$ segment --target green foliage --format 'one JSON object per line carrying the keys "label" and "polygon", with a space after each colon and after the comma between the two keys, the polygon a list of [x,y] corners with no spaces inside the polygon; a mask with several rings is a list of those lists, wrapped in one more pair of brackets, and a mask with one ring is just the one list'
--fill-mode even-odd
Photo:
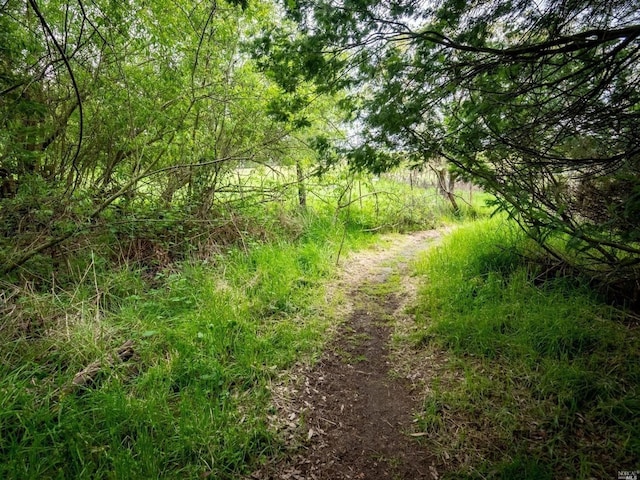
{"label": "green foliage", "polygon": [[[305,138],[332,122],[336,111],[330,99],[309,82],[286,92],[245,51],[263,26],[285,26],[272,3],[235,0],[220,4],[158,1],[146,6],[139,2],[98,2],[93,9],[63,0],[21,5],[6,3],[0,6],[3,46],[0,50],[0,231],[0,272],[13,280],[47,279],[58,273],[68,251],[84,251],[98,239],[109,240],[126,249],[127,236],[160,237],[161,243],[170,242],[170,230],[184,244],[198,234],[197,223],[221,224],[228,220],[229,200],[247,202],[258,190],[246,184],[237,170],[265,165],[274,167],[298,162],[311,171],[313,156]],[[281,186],[270,185],[274,190],[258,192],[278,197]],[[333,126],[334,137],[341,133]]]}
{"label": "green foliage", "polygon": [[532,238],[589,275],[618,287],[617,282],[632,284],[638,280],[638,216],[631,217],[636,210],[640,169],[637,154],[639,87],[634,61],[640,48],[640,18],[634,2],[578,1],[567,4],[558,1],[542,9],[528,1],[474,3],[455,0],[427,4],[416,1],[382,3],[368,0],[349,2],[349,8],[335,8],[332,0],[285,3],[307,37],[306,42],[297,37],[296,42],[326,53],[328,58],[349,58],[344,64],[328,62],[321,74],[309,69],[308,78],[332,84],[337,76],[351,80],[351,103],[359,108],[354,127],[360,134],[345,149],[352,164],[379,173],[397,165],[401,157],[423,164],[446,162],[496,197],[497,205],[518,220]]}
{"label": "green foliage", "polygon": [[[432,187],[411,186],[397,178],[374,178],[342,169],[308,180],[309,202],[303,211],[298,204],[292,168],[272,169],[238,169],[234,172],[242,189],[219,192],[221,203],[209,218],[195,218],[175,205],[159,206],[152,197],[122,198],[97,219],[80,241],[63,245],[53,260],[44,252],[31,260],[28,267],[44,276],[21,287],[4,280],[2,313],[5,319],[0,332],[0,476],[4,478],[99,478],[108,477],[167,478],[207,476],[233,478],[247,473],[265,457],[279,454],[282,442],[268,423],[269,383],[288,367],[318,354],[331,313],[331,302],[322,301],[324,283],[332,276],[338,257],[375,240],[372,231],[424,228],[435,224],[439,200]],[[74,376],[98,361],[101,368],[84,386],[71,387]],[[135,355],[125,362],[113,361],[113,350],[132,339]],[[44,202],[41,195],[18,195],[12,203]],[[45,211],[33,208],[34,219]]]}
{"label": "green foliage", "polygon": [[513,461],[500,463],[497,469],[492,472],[491,478],[498,478],[506,480],[514,480],[518,479],[531,480],[552,480],[554,477],[547,466],[539,464],[535,460],[524,457],[516,457]]}
{"label": "green foliage", "polygon": [[[582,478],[604,475],[621,464],[634,466],[640,458],[637,442],[632,441],[640,430],[638,403],[640,373],[637,354],[640,340],[635,331],[619,321],[620,312],[603,303],[585,284],[559,276],[537,283],[542,271],[529,260],[536,247],[510,222],[498,216],[461,227],[417,262],[416,271],[425,277],[416,312],[421,327],[415,338],[416,345],[443,347],[457,355],[451,366],[451,372],[464,372],[464,382],[455,384],[445,376],[441,381],[448,386],[435,389],[426,400],[422,421],[441,437],[454,436],[446,442],[452,457],[458,449],[478,452],[478,456],[462,468],[468,472],[476,471],[491,478],[511,478],[515,472],[531,472],[529,478],[555,478],[559,476]],[[462,425],[463,433],[453,434],[452,425]]]}

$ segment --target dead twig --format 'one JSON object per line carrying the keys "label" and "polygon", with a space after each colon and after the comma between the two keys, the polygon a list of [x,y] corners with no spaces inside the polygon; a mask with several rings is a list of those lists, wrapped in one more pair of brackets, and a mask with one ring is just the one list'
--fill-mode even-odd
{"label": "dead twig", "polygon": [[132,358],[135,353],[132,340],[128,340],[104,359],[95,361],[76,374],[67,389],[69,392],[79,388],[85,388],[94,386],[100,373],[106,368],[111,368],[117,364],[126,362]]}

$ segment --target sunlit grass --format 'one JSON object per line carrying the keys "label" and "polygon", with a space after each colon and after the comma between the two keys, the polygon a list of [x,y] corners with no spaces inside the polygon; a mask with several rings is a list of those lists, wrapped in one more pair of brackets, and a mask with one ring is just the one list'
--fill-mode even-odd
{"label": "sunlit grass", "polygon": [[618,311],[602,303],[592,291],[578,281],[561,278],[549,279],[542,285],[535,285],[536,269],[523,256],[533,248],[521,234],[502,218],[493,218],[459,228],[439,246],[420,258],[415,269],[425,278],[416,312],[422,327],[414,340],[420,348],[443,347],[456,356],[440,380],[444,385],[430,392],[419,420],[427,431],[434,431],[449,449],[447,455],[468,454],[455,478],[462,474],[481,478],[603,478],[621,468],[633,468],[640,460],[640,387],[639,339],[636,330],[627,327]]}
{"label": "sunlit grass", "polygon": [[[321,347],[332,307],[324,301],[323,284],[331,277],[342,232],[327,228],[327,219],[310,216],[301,221],[301,237],[235,247],[226,253],[211,256],[206,264],[186,262],[155,274],[150,288],[140,281],[141,271],[96,272],[101,278],[52,295],[34,292],[22,300],[19,322],[4,324],[0,369],[0,478],[197,478],[204,474],[217,478],[232,478],[278,449],[280,440],[267,426],[268,382],[280,371],[311,356]],[[93,362],[103,360],[103,366],[95,381],[85,387],[71,388],[74,375]],[[109,362],[109,355],[126,340],[133,340],[136,356],[126,362]],[[345,251],[371,241],[371,236],[350,229],[344,247]],[[108,311],[102,310],[102,296],[115,296]],[[113,287],[103,292],[99,285]]]}
{"label": "sunlit grass", "polygon": [[[431,228],[439,224],[446,207],[433,190],[342,171],[308,181],[308,204],[306,210],[299,208],[295,186],[284,187],[276,199],[248,190],[265,186],[267,194],[292,179],[244,171],[245,192],[221,192],[218,200],[226,206],[213,211],[210,223],[190,224],[180,211],[157,211],[145,204],[138,205],[140,215],[112,225],[88,241],[92,246],[66,258],[60,271],[42,267],[40,283],[17,287],[6,282],[4,296],[11,315],[4,319],[0,331],[0,478],[237,478],[280,451],[282,441],[267,423],[270,401],[269,383],[293,364],[317,357],[326,339],[324,333],[334,318],[332,299],[327,299],[324,288],[335,272],[338,257],[375,242],[377,232]],[[100,368],[85,386],[73,387],[74,376],[97,361]],[[123,362],[114,361],[114,351],[127,340],[132,340],[135,356]],[[27,267],[36,272],[37,263]]]}

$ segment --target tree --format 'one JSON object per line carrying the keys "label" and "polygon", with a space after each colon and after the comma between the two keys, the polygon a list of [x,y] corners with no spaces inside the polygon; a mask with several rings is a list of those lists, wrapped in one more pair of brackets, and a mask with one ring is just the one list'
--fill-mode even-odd
{"label": "tree", "polygon": [[[498,205],[518,220],[528,233],[558,259],[569,260],[594,276],[638,279],[640,259],[640,6],[637,1],[580,0],[543,2],[484,0],[471,1],[446,0],[429,4],[418,0],[379,2],[367,0],[287,1],[290,14],[307,34],[304,46],[291,47],[303,51],[324,52],[325,68],[333,67],[359,91],[361,145],[348,153],[355,165],[380,171],[398,163],[397,151],[417,165],[443,156],[461,173],[496,195]],[[580,256],[568,255],[548,243],[551,236],[580,251]],[[307,69],[309,76],[333,79],[339,75]]]}
{"label": "tree", "polygon": [[30,263],[51,266],[53,257],[65,255],[56,249],[91,232],[98,234],[140,231],[148,235],[166,218],[214,222],[224,195],[243,188],[233,173],[240,166],[277,163],[285,150],[292,147],[291,133],[298,126],[272,118],[268,110],[284,94],[257,66],[245,49],[257,31],[272,18],[274,6],[268,1],[191,2],[184,0],[133,1],[31,0],[24,2],[3,2],[0,6],[0,165],[0,272],[6,274]]}

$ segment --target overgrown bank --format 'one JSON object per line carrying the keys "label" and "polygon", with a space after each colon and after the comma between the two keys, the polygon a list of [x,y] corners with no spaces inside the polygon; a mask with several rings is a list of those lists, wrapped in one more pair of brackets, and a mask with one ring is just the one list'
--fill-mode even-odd
{"label": "overgrown bank", "polygon": [[3,320],[0,333],[0,478],[231,478],[248,471],[263,457],[277,454],[282,442],[268,427],[269,392],[266,387],[272,377],[297,361],[306,361],[318,353],[337,298],[325,298],[323,285],[332,277],[338,258],[375,240],[374,230],[428,227],[434,220],[433,192],[379,179],[375,184],[365,178],[357,179],[325,179],[325,187],[315,186],[306,212],[301,212],[292,196],[283,196],[283,203],[249,203],[217,220],[223,227],[190,226],[168,212],[156,223],[131,221],[104,231],[103,237],[86,237],[81,244],[70,244],[62,265],[54,265],[50,256],[22,272],[23,282],[3,280]]}
{"label": "overgrown bank", "polygon": [[[113,275],[110,292],[92,291],[90,285],[79,286],[75,292],[38,295],[20,316],[23,323],[3,347],[0,470],[2,478],[193,478],[203,474],[227,479],[261,455],[271,453],[277,444],[265,425],[266,382],[276,372],[317,348],[331,312],[321,311],[322,282],[331,274],[340,239],[324,218],[305,219],[304,236],[295,242],[286,240],[239,249],[211,258],[209,265],[187,264],[157,273],[149,290],[137,272],[121,271]],[[74,376],[96,360],[103,362],[102,371],[87,383],[74,388]],[[133,340],[134,356],[125,362],[107,363],[113,350],[127,340]],[[115,296],[120,308],[104,314],[97,305],[102,294]],[[346,249],[366,239],[348,234]]]}
{"label": "overgrown bank", "polygon": [[550,273],[540,264],[528,260],[535,250],[518,230],[499,218],[477,222],[456,230],[442,245],[426,254],[417,264],[417,273],[424,276],[424,284],[416,310],[419,328],[413,340],[414,347],[423,354],[444,351],[454,356],[439,369],[426,388],[423,411],[417,417],[430,443],[448,467],[452,478],[515,478],[521,479],[566,478],[614,478],[618,470],[635,470],[640,464],[640,337],[636,318],[608,305],[578,279]]}

